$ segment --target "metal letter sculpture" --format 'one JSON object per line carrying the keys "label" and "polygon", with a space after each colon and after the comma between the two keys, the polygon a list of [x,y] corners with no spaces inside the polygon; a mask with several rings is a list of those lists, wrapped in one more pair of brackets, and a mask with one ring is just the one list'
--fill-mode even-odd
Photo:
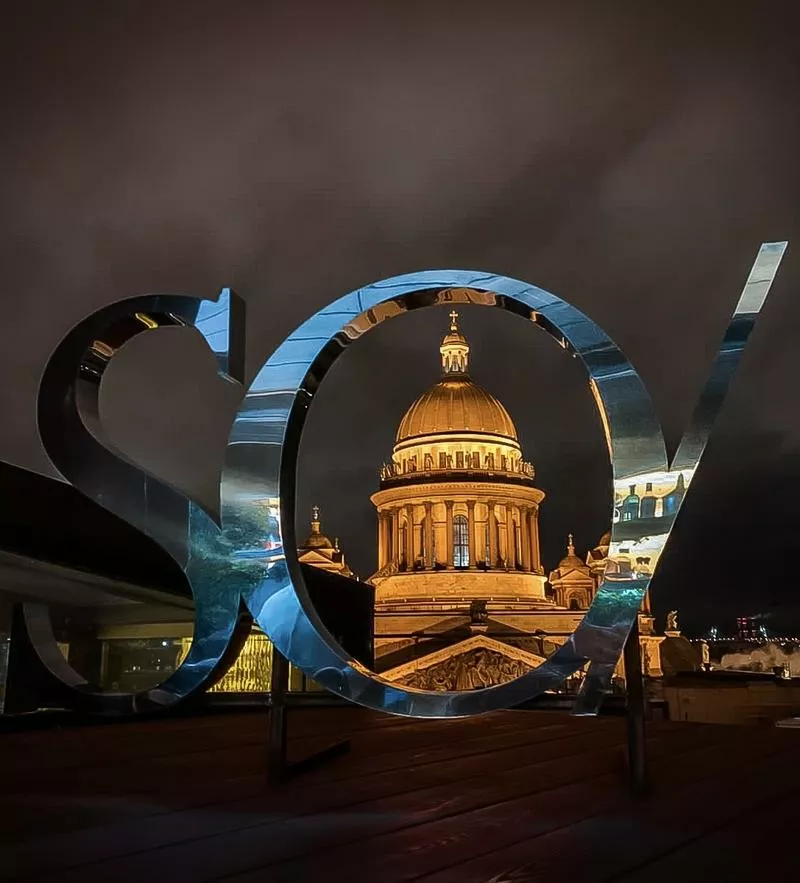
{"label": "metal letter sculpture", "polygon": [[[56,469],[80,491],[154,539],[178,561],[187,576],[195,601],[195,627],[192,648],[180,668],[159,686],[138,694],[103,694],[82,681],[65,663],[52,640],[34,640],[42,659],[80,694],[84,707],[99,712],[133,712],[165,707],[216,680],[234,659],[249,626],[248,610],[283,655],[326,689],[362,705],[390,713],[423,717],[467,716],[509,707],[563,684],[568,677],[587,667],[573,713],[596,714],[632,627],[750,333],[771,287],[787,243],[763,244],[735,309],[689,426],[672,461],[668,461],[663,434],[645,386],[622,352],[593,321],[561,299],[539,288],[502,276],[454,270],[418,272],[379,282],[342,297],[301,325],[267,360],[245,394],[233,424],[222,477],[219,519],[129,462],[105,437],[98,416],[99,386],[105,369],[123,344],[138,334],[166,326],[194,326],[217,357],[221,375],[235,383],[244,381],[244,305],[228,288],[214,302],[186,296],[142,296],[114,304],[85,319],[59,345],[47,365],[39,391],[38,416],[41,441]],[[296,456],[306,412],[327,370],[347,346],[381,322],[415,309],[458,301],[505,309],[543,328],[584,363],[603,424],[613,468],[615,507],[607,570],[589,611],[571,637],[540,666],[511,683],[469,692],[429,692],[399,687],[350,659],[324,627],[310,602],[296,554],[294,503]],[[263,538],[266,502],[280,508],[271,555],[252,555],[255,537]],[[658,489],[661,510],[637,496],[639,486]]]}

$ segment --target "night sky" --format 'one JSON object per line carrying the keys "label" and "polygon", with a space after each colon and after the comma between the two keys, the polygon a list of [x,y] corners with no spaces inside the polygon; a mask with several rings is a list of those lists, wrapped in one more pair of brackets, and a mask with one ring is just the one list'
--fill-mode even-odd
{"label": "night sky", "polygon": [[[3,26],[0,251],[3,281],[0,459],[53,475],[35,432],[35,394],[47,356],[63,335],[86,314],[113,300],[149,291],[209,295],[231,284],[248,304],[248,370],[251,377],[275,346],[309,314],[356,287],[399,273],[442,267],[479,269],[521,278],[559,294],[594,318],[624,349],[649,387],[671,442],[679,437],[761,241],[789,239],[790,247],[653,587],[658,612],[677,606],[688,629],[727,624],[735,614],[772,611],[772,622],[799,621],[800,435],[795,379],[800,287],[800,42],[793,3],[315,3],[27,3],[6,7]],[[338,535],[355,571],[366,577],[374,565],[375,525],[369,498],[405,407],[439,376],[438,348],[447,311],[430,309],[384,325],[360,341],[336,364],[312,407],[302,450],[298,507],[302,524],[312,502],[320,503],[326,532]],[[609,525],[609,471],[602,436],[580,366],[529,325],[497,310],[464,310],[475,379],[506,403],[547,497],[542,510],[543,552],[548,568],[556,565],[568,531],[583,553]],[[211,504],[237,394],[215,378],[211,358],[188,332],[168,331],[135,341],[113,364],[103,391],[104,416],[117,443],[153,471]]]}

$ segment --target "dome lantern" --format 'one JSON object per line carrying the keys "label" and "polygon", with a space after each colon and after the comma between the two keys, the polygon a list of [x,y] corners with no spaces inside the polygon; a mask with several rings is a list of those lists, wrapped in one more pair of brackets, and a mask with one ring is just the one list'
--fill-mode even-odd
{"label": "dome lantern", "polygon": [[464,376],[468,374],[468,361],[470,348],[464,336],[460,333],[457,322],[459,314],[454,310],[449,314],[451,320],[449,332],[444,338],[440,347],[443,373],[445,376],[454,375],[460,375]]}

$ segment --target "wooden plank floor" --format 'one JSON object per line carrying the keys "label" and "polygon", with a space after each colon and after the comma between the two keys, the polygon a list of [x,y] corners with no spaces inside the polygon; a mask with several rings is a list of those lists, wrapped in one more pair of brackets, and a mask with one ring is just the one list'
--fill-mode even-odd
{"label": "wooden plank floor", "polygon": [[424,881],[428,883],[506,883],[526,881],[673,881],[714,873],[731,882],[791,869],[795,863],[789,831],[800,794],[800,731],[746,729],[670,723],[649,724],[647,741],[653,790],[645,800],[629,796],[625,783],[624,720],[610,718],[588,719],[547,712],[509,712],[460,721],[412,721],[345,708],[292,710],[290,721],[291,752],[299,758],[346,735],[353,741],[351,753],[284,786],[265,786],[265,712],[15,734],[0,737],[0,880],[30,880],[197,883],[210,880],[329,883]]}

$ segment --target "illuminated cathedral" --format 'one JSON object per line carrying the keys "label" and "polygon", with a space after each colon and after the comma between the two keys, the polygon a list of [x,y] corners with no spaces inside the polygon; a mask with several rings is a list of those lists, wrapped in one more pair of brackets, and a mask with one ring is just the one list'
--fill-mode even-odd
{"label": "illuminated cathedral", "polygon": [[[602,580],[610,539],[607,533],[582,561],[570,535],[565,555],[548,575],[539,555],[539,516],[546,494],[536,486],[534,465],[524,457],[515,424],[503,404],[470,377],[470,346],[458,326],[458,313],[452,311],[449,330],[440,346],[442,378],[413,402],[401,420],[391,457],[380,470],[380,489],[371,497],[378,517],[378,568],[369,581],[375,588],[374,634],[376,670],[392,681],[425,689],[471,689],[511,680],[538,665],[568,638],[582,619]],[[652,618],[646,609],[640,622],[650,674],[660,675],[658,647],[661,639],[653,635]]]}

